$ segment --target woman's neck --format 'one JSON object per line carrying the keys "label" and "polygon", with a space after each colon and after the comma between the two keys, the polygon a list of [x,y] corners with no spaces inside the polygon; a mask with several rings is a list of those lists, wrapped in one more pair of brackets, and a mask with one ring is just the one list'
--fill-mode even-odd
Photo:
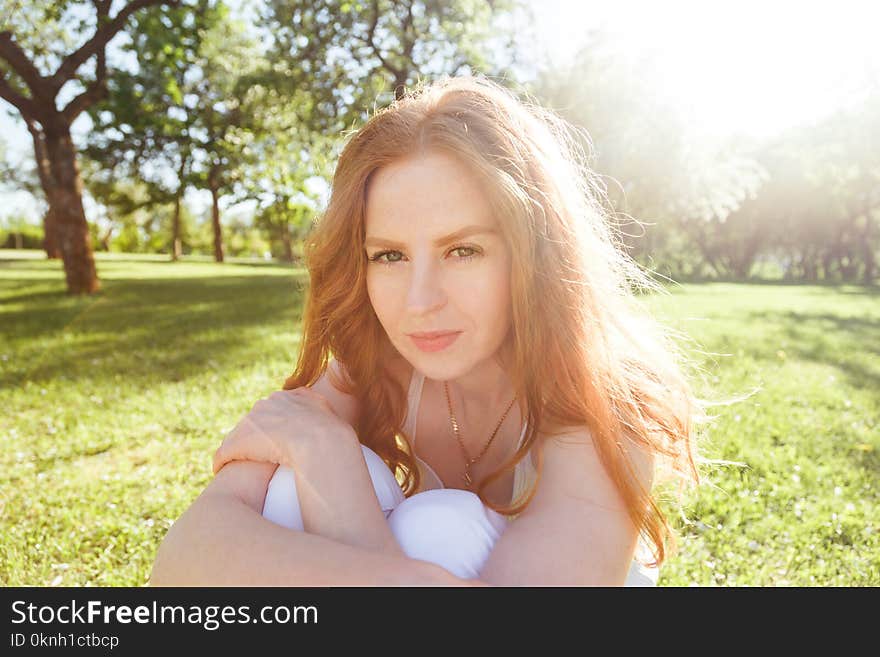
{"label": "woman's neck", "polygon": [[492,422],[492,428],[507,408],[515,394],[512,383],[508,374],[497,361],[493,359],[461,376],[446,382],[449,390],[449,397],[453,407],[453,411],[458,421],[466,426],[480,427]]}

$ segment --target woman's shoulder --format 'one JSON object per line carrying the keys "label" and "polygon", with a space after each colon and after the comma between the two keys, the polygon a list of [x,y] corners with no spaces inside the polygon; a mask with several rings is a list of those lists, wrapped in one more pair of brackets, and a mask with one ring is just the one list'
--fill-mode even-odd
{"label": "woman's shoulder", "polygon": [[360,414],[360,405],[357,393],[348,374],[343,365],[334,359],[331,359],[325,372],[310,388],[324,397],[330,404],[336,414],[350,424],[356,427]]}
{"label": "woman's shoulder", "polygon": [[[599,446],[595,444],[596,438],[588,426],[555,426],[551,428],[546,426],[539,432],[538,443],[546,456],[548,451],[555,453],[564,462],[570,459],[572,454],[579,451],[591,462],[600,465]],[[652,488],[655,474],[655,454],[631,437],[627,432],[617,438],[615,448],[620,450],[634,468],[634,473],[641,486],[649,490]]]}
{"label": "woman's shoulder", "polygon": [[[359,391],[355,389],[355,384],[342,363],[332,358],[328,365],[329,377],[326,372],[312,388],[314,390],[325,395],[331,403],[336,399],[343,406],[350,406],[355,404],[360,395]],[[398,355],[388,360],[386,371],[402,388],[404,392],[408,391],[414,368],[404,357]],[[348,409],[352,411],[346,415],[354,414],[353,409]]]}

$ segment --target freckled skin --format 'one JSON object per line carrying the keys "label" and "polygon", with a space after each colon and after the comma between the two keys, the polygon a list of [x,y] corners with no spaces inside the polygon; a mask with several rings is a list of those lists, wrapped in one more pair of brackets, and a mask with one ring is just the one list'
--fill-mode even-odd
{"label": "freckled skin", "polygon": [[[450,155],[433,153],[391,163],[374,174],[368,192],[366,212],[366,236],[390,239],[405,246],[366,246],[367,257],[390,251],[377,262],[369,262],[367,278],[368,294],[377,316],[394,346],[413,366],[431,379],[452,381],[461,377],[462,386],[479,391],[479,383],[497,380],[498,365],[493,362],[511,327],[510,253],[486,195],[471,172]],[[406,333],[435,330],[463,330],[456,342],[443,351],[428,354],[419,350]],[[496,233],[472,235],[438,247],[433,241],[472,224],[494,229]]]}

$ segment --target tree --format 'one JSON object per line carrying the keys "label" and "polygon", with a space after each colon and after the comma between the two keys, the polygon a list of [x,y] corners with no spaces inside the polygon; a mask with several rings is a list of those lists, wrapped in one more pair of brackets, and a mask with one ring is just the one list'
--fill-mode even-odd
{"label": "tree", "polygon": [[257,43],[242,21],[230,19],[226,6],[217,3],[218,18],[206,32],[200,45],[196,67],[198,75],[191,85],[197,101],[192,111],[194,122],[192,133],[195,137],[198,155],[194,158],[193,173],[198,183],[210,191],[212,200],[211,214],[214,237],[214,256],[217,263],[224,260],[223,240],[219,201],[221,194],[233,194],[240,189],[247,164],[254,159],[252,146],[254,137],[247,100],[252,80],[265,61]]}
{"label": "tree", "polygon": [[513,47],[513,32],[504,28],[500,20],[521,3],[516,0],[318,0],[269,0],[261,17],[260,25],[271,37],[269,56],[291,85],[309,84],[322,90],[317,110],[326,117],[342,119],[343,123],[361,119],[390,90],[391,98],[400,98],[407,87],[421,78],[478,71],[486,74],[513,76],[501,63]]}
{"label": "tree", "polygon": [[858,106],[842,109],[814,124],[789,130],[765,147],[759,157],[770,173],[770,180],[757,199],[766,222],[773,226],[775,245],[785,254],[787,265],[786,277],[812,281],[819,279],[853,281],[860,277],[864,284],[871,285],[876,275],[876,253],[880,243],[880,156],[868,136],[878,132],[878,96],[876,92]]}
{"label": "tree", "polygon": [[863,285],[872,285],[877,273],[876,252],[880,243],[880,153],[870,137],[880,134],[880,85],[875,84],[873,91],[863,103],[851,109],[844,109],[831,116],[812,131],[816,144],[816,156],[810,160],[811,175],[822,182],[824,188],[831,197],[839,213],[839,242],[835,257],[844,280],[855,280],[860,265]]}
{"label": "tree", "polygon": [[147,13],[137,17],[132,42],[126,48],[138,65],[134,71],[119,71],[109,79],[110,88],[118,92],[91,110],[95,126],[90,137],[89,154],[103,163],[106,169],[122,170],[147,182],[150,202],[156,206],[174,204],[169,243],[172,259],[179,257],[182,248],[181,235],[182,198],[188,187],[208,188],[212,197],[211,218],[215,258],[219,263],[224,257],[224,243],[220,218],[220,196],[244,193],[240,183],[250,156],[254,130],[246,97],[251,97],[256,71],[266,67],[259,45],[242,21],[234,18],[223,0],[194,0],[193,6],[161,14]]}
{"label": "tree", "polygon": [[[39,178],[49,206],[46,223],[47,251],[51,254],[57,249],[63,261],[68,293],[73,294],[94,293],[100,286],[95,267],[89,231],[82,202],[82,185],[75,146],[71,137],[71,124],[79,115],[106,95],[108,70],[106,51],[108,43],[125,28],[128,20],[134,13],[151,6],[175,5],[179,0],[130,0],[120,7],[114,16],[110,15],[112,0],[92,0],[86,3],[73,0],[57,0],[37,6],[15,0],[0,0],[5,23],[0,34],[0,97],[17,109],[32,137]],[[69,82],[77,89],[77,93],[59,109],[58,104],[62,90]],[[87,72],[85,64],[94,61],[93,69]],[[81,45],[73,47],[73,43],[84,38]]]}
{"label": "tree", "polygon": [[264,5],[257,23],[267,45],[265,70],[255,71],[248,79],[249,92],[245,102],[254,140],[249,145],[255,156],[243,179],[249,197],[259,201],[255,222],[281,244],[282,259],[293,259],[292,241],[303,235],[320,204],[310,180],[330,177],[331,163],[342,142],[337,136],[378,106],[402,95],[406,87],[424,77],[480,71],[489,74],[510,74],[497,62],[511,51],[513,34],[496,25],[496,21],[519,4],[515,1],[456,0],[449,2],[417,0],[374,0],[349,2],[337,0],[271,0]]}
{"label": "tree", "polygon": [[591,168],[601,177],[604,199],[618,230],[620,242],[634,258],[646,259],[651,266],[675,274],[699,275],[707,268],[717,276],[747,275],[762,240],[756,223],[727,224],[729,216],[759,189],[767,174],[750,153],[751,145],[741,146],[735,141],[709,141],[691,132],[677,108],[666,100],[657,88],[656,64],[646,55],[636,56],[616,46],[605,32],[598,30],[588,35],[585,44],[568,65],[541,70],[532,85],[533,94],[579,129],[576,136],[590,160]]}
{"label": "tree", "polygon": [[145,208],[174,204],[168,246],[172,260],[177,260],[182,252],[182,201],[187,188],[196,182],[191,174],[196,143],[193,132],[196,121],[195,109],[200,99],[190,80],[200,74],[195,71],[204,34],[222,17],[217,10],[217,4],[206,0],[197,0],[192,7],[170,8],[162,13],[146,12],[134,17],[131,41],[122,48],[137,65],[134,70],[117,70],[108,79],[109,94],[105,100],[92,106],[89,113],[94,125],[89,135],[85,154],[99,165],[87,184],[91,192],[105,204],[111,204],[124,213],[130,212],[132,200],[119,198],[119,177],[135,178],[146,184]]}

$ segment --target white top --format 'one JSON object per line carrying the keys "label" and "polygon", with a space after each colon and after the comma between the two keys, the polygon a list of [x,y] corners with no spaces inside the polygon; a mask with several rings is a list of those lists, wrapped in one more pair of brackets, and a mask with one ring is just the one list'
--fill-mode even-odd
{"label": "white top", "polygon": [[[650,559],[650,551],[646,542],[640,536],[636,552],[637,558],[633,560],[625,586],[656,586],[660,569],[644,567],[639,561],[638,556],[646,560]],[[404,424],[404,429],[412,442],[413,450],[415,447],[417,418],[425,376],[414,369],[409,388],[407,414]],[[515,467],[514,487],[512,500],[516,500],[532,485],[537,473],[529,452]],[[440,478],[428,464],[417,456],[415,458],[421,472],[421,492],[428,490],[445,488]],[[525,423],[516,448],[523,443],[527,427]],[[518,516],[502,516],[510,522]]]}
{"label": "white top", "polygon": [[[413,449],[415,449],[417,418],[425,376],[414,369],[409,388],[407,414],[404,425],[404,429],[412,442]],[[513,495],[512,500],[517,500],[534,482],[536,475],[530,452],[515,465]],[[430,466],[416,455],[415,457],[421,472],[421,486],[420,491],[445,488],[440,478]],[[527,429],[527,424],[525,422],[517,444],[517,450],[524,440]]]}

